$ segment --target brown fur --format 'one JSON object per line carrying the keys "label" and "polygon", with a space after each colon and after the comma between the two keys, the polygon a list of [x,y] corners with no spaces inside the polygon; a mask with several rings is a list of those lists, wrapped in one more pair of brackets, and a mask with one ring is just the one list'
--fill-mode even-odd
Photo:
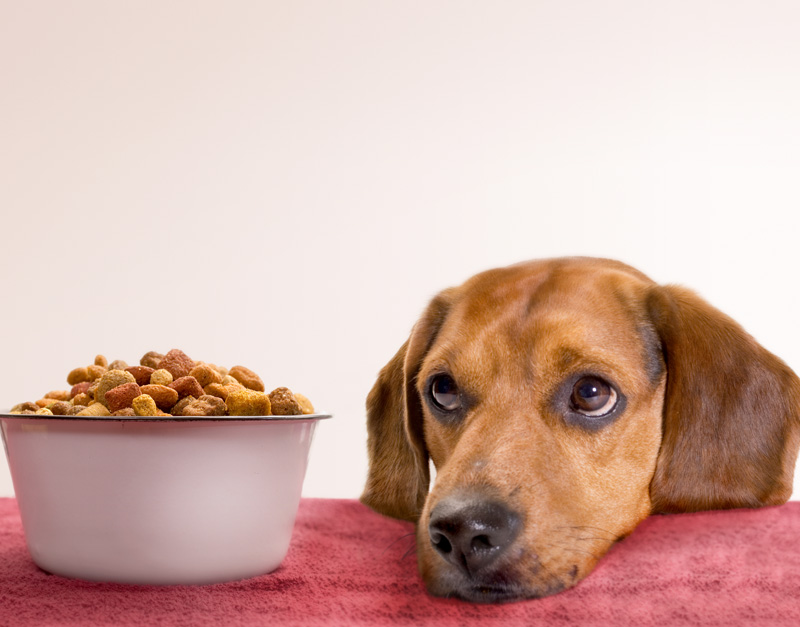
{"label": "brown fur", "polygon": [[[739,325],[686,289],[658,286],[638,271],[613,260],[574,258],[531,262],[483,273],[435,298],[415,326],[408,341],[382,371],[367,400],[370,470],[362,502],[389,516],[418,521],[418,555],[420,571],[431,593],[477,600],[503,600],[547,595],[571,586],[589,573],[603,553],[651,513],[770,505],[784,502],[790,495],[799,441],[800,381],[784,363],[756,343]],[[467,491],[481,493],[521,514],[523,530],[492,570],[473,581],[441,558],[432,547],[427,530],[431,510],[444,498]],[[595,430],[567,420],[562,409],[565,385],[582,372],[599,374],[616,383],[626,402],[615,421]],[[429,377],[440,370],[452,373],[469,404],[462,418],[452,423],[436,419],[425,399]],[[429,493],[428,458],[437,468],[436,482]],[[504,593],[481,594],[490,588]]]}

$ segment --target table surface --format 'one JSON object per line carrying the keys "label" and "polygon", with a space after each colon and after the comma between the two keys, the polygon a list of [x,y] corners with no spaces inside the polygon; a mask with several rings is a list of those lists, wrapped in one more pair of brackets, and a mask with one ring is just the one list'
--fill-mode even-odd
{"label": "table surface", "polygon": [[86,582],[47,574],[34,565],[28,553],[15,499],[0,499],[0,626],[36,625],[375,625],[394,624],[447,626],[468,624],[629,625],[800,625],[800,503],[761,509],[651,517],[607,554],[592,574],[574,588],[548,598],[501,605],[479,605],[428,596],[416,570],[413,525],[378,515],[354,500],[302,499],[288,556],[278,571],[244,581],[207,586],[140,586]]}

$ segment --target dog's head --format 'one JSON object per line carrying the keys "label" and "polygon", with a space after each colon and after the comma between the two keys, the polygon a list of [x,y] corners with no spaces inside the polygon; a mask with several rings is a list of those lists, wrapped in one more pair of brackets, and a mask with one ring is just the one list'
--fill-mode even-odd
{"label": "dog's head", "polygon": [[[794,372],[745,333],[739,325],[686,289],[659,286],[637,271],[618,262],[583,258],[533,262],[483,273],[433,299],[406,342],[381,373],[367,400],[370,470],[362,501],[381,513],[418,522],[417,542],[420,571],[431,593],[477,601],[498,601],[545,596],[571,586],[587,575],[606,551],[651,513],[762,506],[783,503],[790,495],[799,437],[800,385]],[[436,481],[429,493],[429,458],[436,467]]]}

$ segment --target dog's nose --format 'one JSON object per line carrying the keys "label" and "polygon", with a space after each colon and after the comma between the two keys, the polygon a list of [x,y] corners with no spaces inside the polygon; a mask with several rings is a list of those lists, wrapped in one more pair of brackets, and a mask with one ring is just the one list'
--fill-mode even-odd
{"label": "dog's nose", "polygon": [[429,533],[432,545],[445,560],[459,568],[469,576],[474,575],[488,566],[500,557],[516,538],[521,526],[521,520],[519,515],[501,503],[477,499],[450,498],[440,501],[431,512],[429,527]]}

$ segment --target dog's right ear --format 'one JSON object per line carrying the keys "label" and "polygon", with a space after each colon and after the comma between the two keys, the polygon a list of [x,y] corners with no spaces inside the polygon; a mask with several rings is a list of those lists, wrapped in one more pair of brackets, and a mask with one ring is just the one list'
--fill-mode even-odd
{"label": "dog's right ear", "polygon": [[391,360],[381,371],[367,399],[367,416],[369,467],[368,477],[361,501],[378,512],[393,517],[413,521],[419,519],[429,488],[429,458],[424,439],[422,405],[415,383],[418,372],[440,329],[451,306],[453,290],[447,290],[435,297],[413,329],[411,335]]}

